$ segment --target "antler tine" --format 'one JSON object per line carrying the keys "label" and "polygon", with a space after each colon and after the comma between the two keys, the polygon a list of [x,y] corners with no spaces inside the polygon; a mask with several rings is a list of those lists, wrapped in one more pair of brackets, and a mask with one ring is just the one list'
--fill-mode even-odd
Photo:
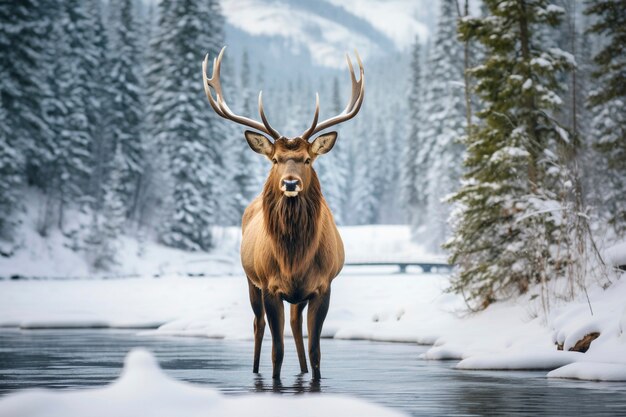
{"label": "antler tine", "polygon": [[316,92],[316,106],[313,120],[311,125],[301,136],[301,138],[308,141],[308,140],[312,134],[317,124],[319,116],[319,93]]}
{"label": "antler tine", "polygon": [[[260,112],[263,123],[254,120],[249,118],[237,115],[231,110],[225,101],[221,86],[220,77],[221,66],[222,60],[226,47],[223,47],[218,56],[214,60],[211,78],[207,78],[208,54],[206,55],[202,65],[203,71],[203,82],[206,95],[213,110],[220,116],[224,118],[260,131],[266,133],[276,139],[282,137],[276,130],[271,127],[264,114],[261,101],[260,104]],[[214,99],[211,91],[211,87],[215,92],[216,98]]]}
{"label": "antler tine", "polygon": [[273,129],[269,123],[265,115],[262,100],[262,91],[260,91],[259,94],[258,100],[258,104],[260,116],[264,125],[267,129],[268,133],[276,139],[281,137],[280,133]]}
{"label": "antler tine", "polygon": [[[357,82],[350,56],[347,54],[348,67],[351,80],[352,88],[351,97],[344,111],[338,115],[326,120],[318,124],[314,124],[304,133],[309,137],[323,130],[353,118],[361,108],[364,98],[365,79],[364,78],[364,68],[358,52],[355,50],[356,57],[359,67],[360,73],[360,77]],[[317,113],[314,121],[315,123],[317,120]]]}
{"label": "antler tine", "polygon": [[[226,116],[221,110],[213,98],[210,90],[211,84],[211,80],[208,79],[206,73],[207,73],[208,59],[209,57],[207,53],[204,60],[202,65],[203,73],[203,83],[204,89],[210,104],[213,109],[216,113],[222,117],[226,118]],[[215,68],[215,62],[214,65]]]}

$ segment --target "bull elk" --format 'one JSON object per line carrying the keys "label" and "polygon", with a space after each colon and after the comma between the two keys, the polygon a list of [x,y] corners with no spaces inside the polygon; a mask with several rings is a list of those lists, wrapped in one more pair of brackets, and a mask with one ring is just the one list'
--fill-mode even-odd
{"label": "bull elk", "polygon": [[329,306],[332,280],[338,275],[344,265],[344,250],[342,241],[331,212],[322,194],[320,184],[313,165],[315,158],[332,150],[337,137],[337,132],[323,133],[310,142],[312,136],[328,128],[353,118],[359,111],[364,99],[364,69],[357,52],[360,75],[358,82],[350,59],[347,55],[352,88],[350,101],[342,113],[318,124],[320,95],[316,94],[316,105],[312,125],[298,137],[286,138],[271,126],[264,112],[261,91],[257,97],[261,122],[235,114],[226,103],[220,82],[220,69],[225,47],[214,60],[211,78],[207,77],[208,54],[203,63],[203,84],[210,105],[219,116],[253,129],[244,131],[245,139],[252,150],[267,157],[272,166],[262,192],[245,210],[242,221],[241,261],[248,280],[250,302],[254,315],[254,353],[253,372],[258,374],[261,346],[267,317],[272,337],[273,378],[279,378],[283,359],[284,301],[290,303],[291,326],[302,373],[308,372],[302,333],[302,311],[308,305],[307,321],[309,357],[314,379],[320,379],[320,339],[322,328]]}

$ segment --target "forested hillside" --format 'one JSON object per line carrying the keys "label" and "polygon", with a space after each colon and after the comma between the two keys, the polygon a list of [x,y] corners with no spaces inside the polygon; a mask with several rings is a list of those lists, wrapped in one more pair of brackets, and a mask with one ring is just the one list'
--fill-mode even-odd
{"label": "forested hillside", "polygon": [[[263,90],[268,118],[285,135],[299,135],[313,117],[315,91],[320,92],[322,119],[341,112],[349,95],[347,68],[337,64],[337,42],[352,39],[364,58],[367,81],[365,105],[357,118],[341,126],[336,148],[315,163],[324,194],[339,224],[410,223],[415,241],[449,255],[460,268],[454,287],[482,306],[499,297],[556,278],[566,278],[572,294],[599,256],[598,240],[617,241],[626,229],[626,153],[624,98],[624,38],[626,6],[624,0],[566,1],[487,1],[442,0],[410,9],[415,18],[400,19],[399,10],[392,11],[403,31],[393,31],[362,8],[348,9],[334,0],[314,5],[288,0],[271,5],[261,0],[248,2],[249,11],[237,9],[232,1],[202,0],[143,2],[139,0],[27,0],[0,5],[0,192],[2,257],[9,259],[27,245],[24,235],[33,229],[42,240],[54,233],[62,233],[65,245],[86,258],[95,271],[115,268],[121,237],[152,241],[187,251],[211,251],[218,243],[212,233],[216,227],[238,225],[244,208],[260,191],[270,164],[246,146],[241,129],[217,117],[209,106],[201,86],[201,63],[206,52],[213,58],[225,43],[236,42],[226,53],[221,82],[236,113],[256,118],[257,91]],[[271,22],[285,21],[290,12],[320,34],[329,50],[318,50],[321,40],[296,26],[279,34]],[[434,13],[438,19],[418,25]],[[287,63],[287,50],[295,59]]]}

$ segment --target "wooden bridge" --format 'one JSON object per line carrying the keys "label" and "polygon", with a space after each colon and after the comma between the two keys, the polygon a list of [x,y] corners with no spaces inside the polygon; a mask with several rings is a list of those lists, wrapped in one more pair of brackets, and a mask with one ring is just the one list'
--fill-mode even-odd
{"label": "wooden bridge", "polygon": [[401,261],[388,261],[390,260],[380,261],[373,260],[371,261],[346,261],[344,266],[397,266],[399,269],[398,273],[406,273],[409,266],[417,266],[425,273],[438,272],[442,271],[449,272],[452,270],[453,266],[447,263],[439,262]]}

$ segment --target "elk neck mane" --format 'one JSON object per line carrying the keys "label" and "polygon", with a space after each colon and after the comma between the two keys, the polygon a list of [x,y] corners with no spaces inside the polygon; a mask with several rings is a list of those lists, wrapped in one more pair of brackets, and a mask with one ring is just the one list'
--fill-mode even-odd
{"label": "elk neck mane", "polygon": [[320,238],[319,229],[319,223],[323,201],[320,184],[316,174],[313,169],[310,183],[307,188],[296,197],[289,198],[284,196],[277,186],[278,182],[271,174],[264,187],[262,199],[265,229],[272,240],[277,260],[283,270],[293,271],[308,260],[318,247]]}

